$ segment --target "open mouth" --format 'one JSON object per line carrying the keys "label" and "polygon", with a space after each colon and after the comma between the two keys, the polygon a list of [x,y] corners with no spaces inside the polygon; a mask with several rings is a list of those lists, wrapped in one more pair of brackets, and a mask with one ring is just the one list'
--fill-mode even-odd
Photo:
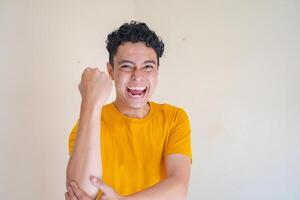
{"label": "open mouth", "polygon": [[146,85],[145,87],[127,87],[127,91],[131,97],[136,97],[134,98],[142,97],[144,96],[147,90],[147,89]]}

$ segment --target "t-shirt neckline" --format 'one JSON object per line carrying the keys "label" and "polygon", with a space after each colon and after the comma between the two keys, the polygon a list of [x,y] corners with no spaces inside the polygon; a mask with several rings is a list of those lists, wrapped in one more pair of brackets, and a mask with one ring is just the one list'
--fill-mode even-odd
{"label": "t-shirt neckline", "polygon": [[117,115],[118,116],[121,118],[122,118],[127,121],[132,122],[144,122],[150,119],[152,115],[154,110],[154,106],[153,102],[149,101],[146,103],[148,103],[150,107],[149,111],[145,117],[143,118],[135,118],[129,117],[120,112],[113,103],[110,103],[111,106],[113,110]]}

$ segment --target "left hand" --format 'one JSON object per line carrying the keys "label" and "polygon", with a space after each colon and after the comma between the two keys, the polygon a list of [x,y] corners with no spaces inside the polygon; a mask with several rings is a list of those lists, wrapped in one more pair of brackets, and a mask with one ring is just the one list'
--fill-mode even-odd
{"label": "left hand", "polygon": [[[102,196],[101,196],[100,200],[120,200],[121,198],[121,196],[117,194],[113,188],[109,186],[102,182],[99,178],[93,177],[90,180],[92,184],[103,192]],[[93,198],[89,196],[73,181],[72,181],[70,185],[68,187],[68,192],[65,193],[65,200],[94,200]]]}

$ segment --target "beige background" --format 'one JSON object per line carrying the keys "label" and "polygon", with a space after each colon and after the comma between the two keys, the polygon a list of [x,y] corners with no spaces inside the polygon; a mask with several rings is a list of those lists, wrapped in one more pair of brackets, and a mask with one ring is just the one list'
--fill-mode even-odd
{"label": "beige background", "polygon": [[[153,100],[160,102],[166,102],[184,107],[189,114],[192,128],[193,152],[192,176],[188,200],[223,200],[293,200],[300,199],[300,96],[299,92],[300,36],[300,3],[296,0],[240,0],[212,1],[208,0],[190,1],[127,0],[119,1],[66,1],[50,0],[44,1],[0,0],[0,72],[1,76],[0,91],[1,95],[0,114],[1,125],[0,144],[0,199],[48,200],[62,199],[65,188],[65,171],[68,159],[67,148],[68,134],[79,114],[80,96],[77,88],[82,70],[88,66],[103,68],[108,59],[105,44],[106,35],[124,22],[134,19],[145,21],[164,39],[166,46],[165,54],[161,61],[159,84]],[[115,97],[112,93],[110,100]]]}

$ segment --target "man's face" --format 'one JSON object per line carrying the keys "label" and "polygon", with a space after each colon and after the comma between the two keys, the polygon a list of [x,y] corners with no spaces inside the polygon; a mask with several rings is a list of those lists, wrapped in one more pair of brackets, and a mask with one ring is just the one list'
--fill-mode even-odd
{"label": "man's face", "polygon": [[127,41],[124,45],[120,45],[113,59],[114,67],[108,64],[108,71],[110,75],[113,79],[115,83],[116,91],[116,100],[118,104],[124,106],[128,108],[135,109],[143,108],[153,93],[155,89],[157,82],[158,70],[157,57],[155,52],[153,48],[148,47],[142,42],[132,43]]}

